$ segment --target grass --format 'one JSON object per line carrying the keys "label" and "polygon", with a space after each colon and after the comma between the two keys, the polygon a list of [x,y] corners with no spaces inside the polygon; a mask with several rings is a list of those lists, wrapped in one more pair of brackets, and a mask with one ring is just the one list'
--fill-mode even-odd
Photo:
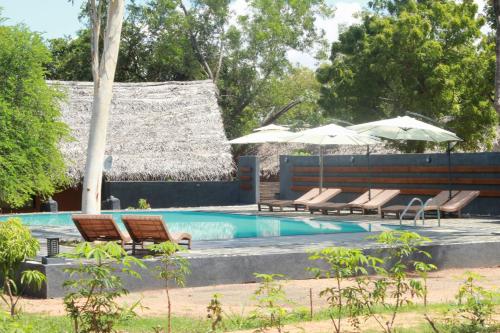
{"label": "grass", "polygon": [[[64,316],[51,316],[35,314],[21,314],[18,321],[24,326],[31,326],[33,332],[56,333],[66,333],[71,332],[72,325],[69,319]],[[166,317],[137,317],[121,322],[117,327],[118,332],[139,333],[155,332],[154,328],[160,326],[165,327],[166,323]],[[210,331],[210,325],[209,321],[203,318],[179,317],[174,317],[172,325],[175,333],[205,333]],[[249,329],[254,329],[259,327],[259,321],[238,315],[229,314],[224,319],[224,331],[229,331]],[[476,332],[487,333],[500,331],[500,325],[490,330],[463,330],[466,328],[448,327],[440,324],[440,332],[445,333],[469,333]],[[309,321],[310,317],[307,309],[300,309],[295,311],[286,321],[287,324],[294,324]],[[401,329],[396,332],[401,333],[434,333],[427,324],[423,324],[420,326],[409,329]],[[400,313],[413,313],[417,316],[423,314],[425,310],[422,305],[410,305],[402,308]],[[452,307],[452,304],[433,304],[428,306],[428,311],[434,313],[443,313]],[[329,320],[329,312],[326,310],[320,310],[312,317],[313,321],[318,321]],[[379,308],[376,313],[389,313],[388,309]],[[0,324],[0,332],[3,331]]]}

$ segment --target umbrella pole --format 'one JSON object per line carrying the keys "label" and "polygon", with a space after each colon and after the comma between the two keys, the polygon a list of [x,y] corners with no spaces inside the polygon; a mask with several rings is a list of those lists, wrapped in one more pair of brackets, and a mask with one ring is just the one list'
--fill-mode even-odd
{"label": "umbrella pole", "polygon": [[368,144],[367,147],[367,158],[368,176],[369,181],[368,184],[368,188],[369,200],[371,200],[371,189],[372,185],[371,178],[371,174],[370,157],[370,149]]}
{"label": "umbrella pole", "polygon": [[319,147],[319,152],[320,176],[320,193],[322,192],[323,188],[323,174],[324,170],[323,163],[323,150],[321,144]]}
{"label": "umbrella pole", "polygon": [[448,142],[447,152],[448,162],[448,180],[449,196],[450,201],[452,197],[451,171],[451,144],[452,143]]}

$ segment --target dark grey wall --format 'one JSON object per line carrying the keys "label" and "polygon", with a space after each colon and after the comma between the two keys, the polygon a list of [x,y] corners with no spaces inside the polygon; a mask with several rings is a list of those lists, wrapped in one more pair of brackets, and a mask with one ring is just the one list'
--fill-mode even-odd
{"label": "dark grey wall", "polygon": [[[240,185],[246,184],[250,186],[249,190],[240,186],[240,191],[239,193],[240,197],[239,202],[243,204],[253,204],[259,202],[260,188],[260,167],[259,160],[257,156],[241,156],[238,161],[238,175],[240,179],[241,179],[241,176],[250,176],[252,179],[244,181],[242,179]],[[251,172],[242,172],[242,168],[249,168]]]}
{"label": "dark grey wall", "polygon": [[182,207],[187,207],[227,205],[234,205],[239,203],[239,181],[221,181],[219,182],[106,182],[107,189],[106,193],[114,196],[120,199],[122,209],[131,206],[136,207],[139,199],[143,198],[147,200],[153,208]]}
{"label": "dark grey wall", "polygon": [[251,169],[252,180],[248,182],[253,186],[250,190],[245,190],[241,188],[242,181],[238,179],[233,181],[191,182],[164,182],[158,181],[144,182],[123,181],[103,182],[103,188],[104,198],[108,198],[111,195],[119,199],[122,210],[123,209],[131,206],[136,207],[139,199],[143,198],[147,200],[153,208],[184,207],[215,206],[246,204],[256,203],[258,199],[259,187],[259,167],[258,158],[254,156],[240,157],[238,175],[242,175],[240,168],[246,167]]}
{"label": "dark grey wall", "polygon": [[[448,166],[447,154],[392,154],[390,155],[370,155],[370,166]],[[318,166],[319,160],[318,156],[280,156],[280,191],[282,199],[294,199],[303,193],[292,191],[291,186],[318,186],[318,184],[301,182],[296,184],[292,182],[292,171],[294,166]],[[500,153],[453,153],[451,157],[452,165],[485,166],[500,166]],[[500,215],[500,198],[492,197],[480,197],[475,200],[465,209],[464,213],[491,215]],[[337,166],[367,166],[367,155],[340,155],[338,156],[324,156],[324,167]],[[449,189],[447,184],[377,184],[373,187],[392,188],[439,189]],[[500,190],[500,185],[484,184],[486,185],[452,185],[452,189],[489,190]],[[454,177],[500,178],[500,173],[490,173],[460,174],[454,173]],[[427,200],[428,196],[416,195],[400,195],[390,204],[406,204],[411,198],[417,196]],[[353,183],[325,183],[324,186],[333,187],[337,186],[346,187],[367,187],[369,184]],[[370,175],[361,173],[351,174],[341,174],[325,173],[325,177],[367,177]],[[410,176],[428,178],[437,177],[441,178],[448,177],[447,173],[442,174],[430,173]],[[348,200],[358,195],[353,193],[345,193],[334,200]],[[377,173],[374,177],[404,177],[409,174],[385,174]]]}

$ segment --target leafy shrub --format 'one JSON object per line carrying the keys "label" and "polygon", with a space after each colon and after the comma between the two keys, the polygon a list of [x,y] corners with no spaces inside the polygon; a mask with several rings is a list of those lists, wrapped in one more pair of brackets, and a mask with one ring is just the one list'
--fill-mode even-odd
{"label": "leafy shrub", "polygon": [[222,314],[223,312],[221,303],[219,299],[221,295],[216,293],[212,297],[208,306],[207,307],[207,313],[208,311],[207,317],[210,321],[211,323],[211,332],[216,332],[218,328],[218,327],[222,325]]}
{"label": "leafy shrub", "polygon": [[478,285],[478,281],[483,277],[479,275],[471,272],[465,273],[465,279],[463,283],[459,288],[457,295],[455,297],[458,303],[457,308],[450,310],[454,318],[459,317],[462,322],[465,321],[463,324],[457,321],[453,322],[458,326],[462,324],[463,330],[468,332],[477,331],[487,328],[492,321],[492,314],[494,313],[495,305],[494,298],[499,296],[498,292],[490,291]]}
{"label": "leafy shrub", "polygon": [[188,260],[178,255],[178,252],[185,251],[182,247],[169,241],[158,244],[150,245],[149,249],[153,252],[161,256],[161,265],[156,267],[158,278],[165,281],[165,288],[167,299],[168,312],[167,321],[167,333],[172,333],[172,328],[171,326],[172,320],[171,312],[172,308],[172,304],[169,292],[169,281],[174,281],[179,286],[185,286],[185,278],[190,272]]}
{"label": "leafy shrub", "polygon": [[123,287],[122,279],[116,274],[120,272],[136,278],[142,277],[133,269],[133,265],[144,268],[145,266],[140,260],[128,255],[120,245],[114,242],[100,243],[94,244],[85,242],[76,246],[73,253],[66,253],[61,256],[68,258],[81,260],[77,268],[65,268],[65,272],[69,273],[70,277],[63,285],[69,291],[64,298],[66,312],[73,322],[74,333],[86,333],[97,332],[104,333],[113,332],[115,326],[119,320],[128,318],[135,315],[134,310],[140,303],[135,304],[130,307],[124,307],[115,301],[121,296],[128,294],[128,290]]}
{"label": "leafy shrub", "polygon": [[5,222],[0,223],[0,274],[3,278],[3,288],[0,293],[0,297],[4,303],[8,306],[11,316],[15,315],[17,311],[17,304],[25,288],[31,285],[39,289],[45,280],[45,275],[38,271],[34,270],[26,270],[22,272],[18,286],[15,280],[15,275],[23,262],[30,257],[34,257],[39,249],[39,242],[31,234],[30,229],[24,226],[19,218],[10,218]]}
{"label": "leafy shrub", "polygon": [[254,298],[257,302],[257,308],[251,314],[250,318],[258,320],[260,324],[260,328],[255,332],[265,332],[270,328],[275,328],[279,333],[283,333],[284,322],[291,313],[283,305],[292,303],[286,296],[283,286],[276,278],[282,278],[285,276],[281,274],[264,274],[254,273],[255,277],[261,281],[259,286],[254,294]]}
{"label": "leafy shrub", "polygon": [[138,200],[138,209],[146,210],[147,209],[151,209],[151,207],[149,203],[148,203],[146,199],[142,198]]}
{"label": "leafy shrub", "polygon": [[[363,313],[363,305],[360,301],[360,291],[359,287],[366,284],[361,280],[368,274],[367,267],[373,267],[383,262],[380,259],[362,254],[364,253],[359,249],[351,249],[340,247],[335,247],[324,249],[313,253],[308,259],[324,262],[328,267],[326,269],[316,268],[309,268],[310,271],[314,273],[317,278],[333,278],[336,285],[326,288],[320,292],[320,297],[326,297],[329,308],[329,316],[334,326],[335,332],[341,333],[341,320],[344,311],[348,313],[349,323],[359,330],[360,323],[357,316]],[[344,279],[357,277],[358,281],[357,285],[351,286],[343,286]]]}
{"label": "leafy shrub", "polygon": [[[385,259],[388,268],[377,267],[377,271],[383,277],[373,282],[371,290],[366,298],[366,307],[369,311],[369,315],[376,320],[379,325],[385,332],[390,333],[394,331],[394,324],[396,317],[402,306],[413,304],[412,299],[415,297],[426,299],[427,290],[426,285],[419,280],[408,278],[408,271],[413,270],[419,272],[421,276],[425,278],[428,271],[436,269],[436,266],[412,258],[418,255],[431,259],[431,255],[418,247],[431,241],[430,239],[422,236],[414,232],[400,231],[386,231],[373,238],[380,244],[388,245],[388,254]],[[385,308],[390,310],[390,315],[388,321],[373,311],[373,305],[381,305]]]}

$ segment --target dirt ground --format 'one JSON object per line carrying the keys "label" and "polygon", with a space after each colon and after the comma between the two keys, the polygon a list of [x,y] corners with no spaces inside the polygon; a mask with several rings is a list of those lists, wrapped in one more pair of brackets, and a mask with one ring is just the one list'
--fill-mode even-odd
{"label": "dirt ground", "polygon": [[[206,317],[206,308],[213,294],[217,293],[221,295],[221,301],[224,311],[229,314],[245,314],[252,310],[252,294],[257,289],[257,284],[235,284],[204,287],[176,289],[170,291],[174,306],[173,311],[176,316]],[[444,303],[453,300],[464,273],[468,271],[464,269],[450,269],[431,273],[428,282],[430,303]],[[312,295],[313,309],[318,310],[325,306],[325,301],[319,298],[319,292],[326,287],[332,285],[332,281],[327,279],[314,280],[292,280],[284,282],[287,296],[299,306],[309,307],[309,293],[312,288]],[[140,299],[144,307],[138,312],[144,316],[160,316],[166,314],[166,300],[164,291],[155,290],[142,292],[132,293],[121,299],[125,303],[132,304]],[[41,313],[53,315],[60,315],[65,314],[61,298],[44,300],[22,299],[22,310],[31,313]],[[500,267],[493,268],[481,268],[470,270],[485,277],[480,283],[484,286],[493,289],[498,289],[500,285]]]}

